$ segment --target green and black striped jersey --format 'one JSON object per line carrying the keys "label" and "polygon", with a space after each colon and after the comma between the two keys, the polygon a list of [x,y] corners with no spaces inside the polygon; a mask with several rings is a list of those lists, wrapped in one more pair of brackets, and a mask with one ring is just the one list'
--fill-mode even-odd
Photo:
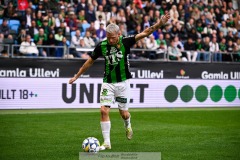
{"label": "green and black striped jersey", "polygon": [[120,36],[119,43],[116,45],[109,45],[107,39],[99,43],[94,50],[91,56],[92,59],[95,60],[100,56],[104,57],[105,61],[105,69],[103,82],[112,83],[122,82],[123,81],[132,77],[131,76],[129,69],[128,53],[129,55],[130,53],[130,47],[136,43],[135,38],[135,36],[124,37]]}

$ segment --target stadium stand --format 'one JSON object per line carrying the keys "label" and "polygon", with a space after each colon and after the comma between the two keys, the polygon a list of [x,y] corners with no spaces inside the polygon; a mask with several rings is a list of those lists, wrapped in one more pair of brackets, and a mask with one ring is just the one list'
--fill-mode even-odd
{"label": "stadium stand", "polygon": [[[69,44],[77,29],[81,30],[81,37],[84,37],[87,29],[91,27],[90,22],[95,23],[95,28],[98,33],[91,32],[91,36],[96,44],[102,39],[98,37],[99,24],[104,24],[103,29],[110,23],[117,23],[120,27],[121,33],[125,36],[139,33],[147,27],[155,23],[166,11],[170,11],[171,19],[168,24],[157,31],[153,33],[154,39],[150,37],[137,43],[133,48],[138,50],[131,53],[130,58],[139,59],[158,59],[162,57],[170,57],[168,56],[159,56],[159,53],[167,54],[167,48],[171,46],[170,42],[178,36],[179,42],[174,43],[175,47],[180,50],[182,58],[172,58],[174,59],[191,61],[190,51],[186,51],[184,46],[190,37],[193,41],[191,47],[187,46],[186,48],[197,48],[194,53],[198,51],[198,57],[193,57],[194,61],[200,61],[209,60],[206,56],[209,52],[213,61],[240,61],[240,25],[239,2],[236,0],[214,0],[210,1],[202,0],[132,0],[75,0],[25,0],[23,5],[19,6],[18,1],[14,0],[0,1],[3,12],[0,12],[0,34],[3,34],[5,28],[9,28],[10,37],[3,36],[3,38],[13,39],[15,45],[20,45],[23,39],[17,40],[20,30],[24,29],[27,34],[38,34],[40,28],[44,27],[44,31],[47,36],[48,41],[50,33],[56,34],[60,26],[63,31],[63,35]],[[8,18],[8,27],[3,27],[3,18]],[[32,20],[36,21],[36,28],[30,30]],[[155,50],[146,51],[147,46],[154,46]],[[0,44],[4,45],[9,41],[0,40]],[[49,27],[43,26],[43,22],[48,22]],[[47,13],[53,13],[54,17],[49,17]],[[230,57],[227,56],[227,52],[231,53]],[[43,45],[48,46],[48,42]],[[81,47],[79,43],[78,51]],[[56,54],[47,54],[51,56]],[[138,51],[143,48],[142,52]],[[159,37],[163,37],[160,41]],[[101,21],[99,19],[100,14]]]}

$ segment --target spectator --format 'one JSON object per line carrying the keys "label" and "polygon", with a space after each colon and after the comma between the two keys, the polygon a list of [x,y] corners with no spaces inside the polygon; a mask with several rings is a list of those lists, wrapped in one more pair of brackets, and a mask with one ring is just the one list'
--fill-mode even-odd
{"label": "spectator", "polygon": [[22,42],[19,50],[21,55],[26,56],[38,56],[39,52],[34,42],[31,41],[31,37],[32,36],[28,35],[26,36],[26,40]]}
{"label": "spectator", "polygon": [[[8,44],[9,45],[10,43],[10,45],[14,43],[13,38],[13,36],[12,35],[8,35],[5,39],[3,34],[0,34],[0,44]],[[9,54],[8,51],[7,47],[2,46],[0,45],[0,55],[4,57],[8,57]]]}
{"label": "spectator", "polygon": [[[86,48],[86,45],[83,38],[80,38],[80,43],[79,48]],[[86,53],[88,52],[81,51],[81,58],[86,59],[90,58],[88,57],[90,56]]]}
{"label": "spectator", "polygon": [[227,52],[226,48],[227,49],[226,43],[226,39],[224,38],[222,38],[220,43],[219,44],[219,50],[222,52]]}
{"label": "spectator", "polygon": [[36,24],[36,21],[34,20],[32,20],[31,25],[32,26],[28,28],[27,34],[30,34],[31,37],[35,37],[33,36],[39,33],[39,32],[38,28]]}
{"label": "spectator", "polygon": [[69,26],[70,32],[75,31],[76,31],[77,27],[77,22],[76,18],[74,14],[75,13],[71,11],[70,13],[69,11],[69,17],[64,20],[66,21],[68,28]]}
{"label": "spectator", "polygon": [[86,17],[85,10],[81,10],[80,12],[79,10],[77,17],[77,21],[79,24],[88,23],[86,19]]}
{"label": "spectator", "polygon": [[87,3],[93,5],[95,14],[98,8],[98,1],[97,0],[93,0],[91,1],[87,1],[90,3]]}
{"label": "spectator", "polygon": [[106,39],[106,30],[104,28],[104,24],[102,23],[101,22],[100,27],[96,32],[97,36],[98,37],[100,41],[104,39],[105,37]]}
{"label": "spectator", "polygon": [[135,25],[142,24],[143,20],[142,15],[143,17],[143,13],[142,13],[135,8],[134,7],[133,12],[132,14],[130,10],[127,10],[126,18],[128,18],[129,15],[130,17],[129,18],[133,20],[133,24]]}
{"label": "spectator", "polygon": [[162,4],[159,10],[160,11],[160,15],[164,15],[164,13],[166,10],[170,10],[167,8],[166,2],[164,1],[162,1]]}
{"label": "spectator", "polygon": [[43,5],[44,7],[47,11],[52,9],[51,2],[50,0],[50,2],[47,0],[43,0]]}
{"label": "spectator", "polygon": [[141,23],[138,24],[138,19],[137,17],[138,13],[137,15],[133,14],[130,13],[130,9],[128,8],[127,7],[126,16],[126,22],[128,34],[132,34],[134,33],[137,26],[138,25],[140,25]]}
{"label": "spectator", "polygon": [[111,12],[108,12],[106,16],[107,17],[107,21],[108,21],[112,18],[110,17],[117,17],[117,10],[116,6],[112,6],[111,8]]}
{"label": "spectator", "polygon": [[52,46],[46,49],[47,53],[47,56],[51,56],[52,57],[56,55],[54,55],[55,51],[55,46],[54,48],[55,44],[55,41],[53,32],[52,34],[51,32],[48,36],[47,45]]}
{"label": "spectator", "polygon": [[203,53],[201,53],[203,44],[202,39],[201,37],[198,37],[195,43],[197,52],[198,52],[197,61],[201,61],[200,60],[204,58],[200,56],[203,56]]}
{"label": "spectator", "polygon": [[176,5],[172,5],[172,6],[169,12],[170,14],[170,18],[172,19],[177,18],[178,20],[179,16],[179,13],[178,13]]}
{"label": "spectator", "polygon": [[[64,16],[63,18],[62,14],[58,14],[58,16],[55,20],[55,26],[56,28],[60,27],[60,25],[63,21],[65,24]],[[66,27],[66,24],[65,25]]]}
{"label": "spectator", "polygon": [[236,44],[235,42],[234,48],[233,61],[240,62],[240,38],[238,38]]}
{"label": "spectator", "polygon": [[[36,44],[41,46],[42,45],[47,45],[48,38],[47,34],[45,34],[43,29],[41,27],[39,30],[39,33],[35,35],[34,36],[34,41]],[[40,47],[39,48],[39,52],[40,56],[42,56],[46,57],[47,55],[46,48]]]}
{"label": "spectator", "polygon": [[153,9],[151,9],[149,10],[147,16],[148,14],[148,18],[151,25],[152,24],[155,22],[154,13]]}
{"label": "spectator", "polygon": [[47,14],[46,10],[43,6],[43,4],[40,0],[39,4],[36,9],[35,12],[36,15],[40,12],[43,17],[47,16]]}
{"label": "spectator", "polygon": [[161,32],[158,37],[158,39],[156,39],[157,45],[158,43],[159,47],[162,42],[167,50],[167,44],[165,38],[164,40],[164,36]]}
{"label": "spectator", "polygon": [[27,37],[26,31],[27,30],[24,29],[20,30],[20,31],[16,39],[17,39],[17,43],[20,44],[25,41],[26,41],[26,35]]}
{"label": "spectator", "polygon": [[211,27],[211,23],[208,23],[206,27],[204,27],[203,34],[201,34],[205,37],[207,36],[210,37],[211,36],[213,31]]}
{"label": "spectator", "polygon": [[37,27],[40,28],[43,26],[43,21],[42,12],[37,12],[36,19],[35,19]]}
{"label": "spectator", "polygon": [[64,9],[66,9],[64,5],[63,4],[60,8],[59,16],[60,15],[63,17],[61,18],[65,18],[66,14],[66,10]]}
{"label": "spectator", "polygon": [[51,33],[52,33],[52,29],[48,26],[48,20],[44,19],[46,20],[43,20],[43,24],[42,28],[43,28],[45,34],[48,35]]}
{"label": "spectator", "polygon": [[[135,29],[134,34],[138,34],[142,32],[141,25],[137,25]],[[155,35],[154,32],[153,34]]]}
{"label": "spectator", "polygon": [[143,28],[145,29],[151,26],[149,19],[149,18],[146,14],[143,19],[142,25],[142,29]]}
{"label": "spectator", "polygon": [[234,50],[235,47],[233,41],[231,40],[230,39],[227,43],[227,49],[226,47],[227,53],[228,54],[224,54],[222,55],[223,61],[233,61],[233,57],[232,54]]}
{"label": "spectator", "polygon": [[178,6],[179,20],[183,22],[185,22],[185,9],[184,11],[183,6],[184,5],[180,4]]}
{"label": "spectator", "polygon": [[224,32],[220,31],[217,37],[218,37],[218,42],[222,42],[221,41],[224,37],[225,39]]}
{"label": "spectator", "polygon": [[89,5],[89,9],[86,13],[86,21],[90,24],[92,22],[96,21],[96,17],[93,5]]}
{"label": "spectator", "polygon": [[1,25],[0,26],[0,34],[3,34],[5,39],[6,38],[7,38],[9,34],[9,31],[10,29],[8,25],[8,20],[7,19],[3,19],[3,21]]}
{"label": "spectator", "polygon": [[66,36],[66,32],[69,32],[69,28],[67,27],[65,22],[63,21],[62,20],[59,27],[55,27],[55,33],[57,33],[59,29],[61,29],[64,37]]}
{"label": "spectator", "polygon": [[227,14],[226,12],[223,16],[223,20],[226,21],[228,18],[229,20],[229,18],[233,13],[232,14],[231,9],[227,9]]}
{"label": "spectator", "polygon": [[188,32],[188,37],[191,37],[194,42],[198,37],[199,35],[200,37],[200,34],[198,35],[195,28],[193,28],[189,34]]}
{"label": "spectator", "polygon": [[167,46],[170,46],[171,44],[171,37],[169,33],[167,33],[166,35],[165,33],[165,37],[164,35]]}
{"label": "spectator", "polygon": [[123,11],[125,9],[122,4],[122,0],[116,0],[116,4],[117,10],[118,11],[122,9]]}
{"label": "spectator", "polygon": [[214,25],[213,23],[212,28],[214,31],[215,29],[218,35],[220,31],[219,28],[219,24],[217,20],[214,20]]}
{"label": "spectator", "polygon": [[106,24],[106,15],[103,10],[103,6],[101,5],[98,6],[98,11],[96,11],[96,17],[98,21],[99,19],[100,14],[102,19],[104,21],[105,21]]}
{"label": "spectator", "polygon": [[95,32],[93,35],[92,33],[92,38],[95,44],[95,46],[100,42],[99,38],[97,36]]}
{"label": "spectator", "polygon": [[118,24],[121,23],[122,23],[122,24],[126,22],[126,19],[125,14],[123,9],[120,9],[117,14],[117,15],[116,19]]}
{"label": "spectator", "polygon": [[204,29],[201,21],[197,21],[196,31],[200,34],[203,34],[203,31]]}
{"label": "spectator", "polygon": [[174,37],[178,36],[179,32],[178,34],[178,30],[176,26],[173,26],[170,33],[172,38],[173,37]]}
{"label": "spectator", "polygon": [[212,40],[209,44],[210,47],[209,50],[213,55],[213,60],[216,61],[222,61],[222,54],[219,53],[219,44],[217,42],[217,37],[215,36],[213,36]]}
{"label": "spectator", "polygon": [[103,11],[106,13],[106,12],[110,12],[111,11],[111,7],[108,3],[107,5],[107,0],[102,0]]}
{"label": "spectator", "polygon": [[[158,45],[156,40],[155,40],[153,35],[150,35],[148,39],[147,37],[146,43],[147,49],[156,50],[159,48],[159,45]],[[148,56],[149,59],[156,59],[157,57],[156,56],[156,52],[155,51],[151,51]]]}
{"label": "spectator", "polygon": [[14,19],[17,19],[17,15],[18,16],[16,12],[16,8],[13,6],[13,2],[11,1],[9,1],[8,4],[7,8],[4,9],[4,16],[3,14],[4,18]]}
{"label": "spectator", "polygon": [[[133,53],[129,55],[129,58],[132,59],[142,59],[143,57],[147,57],[145,53],[145,51],[141,51],[137,50],[138,51],[131,52]],[[146,49],[146,47],[142,41],[143,40],[138,40],[140,41],[137,41],[135,45],[134,44],[133,48],[140,49]]]}
{"label": "spectator", "polygon": [[203,55],[203,60],[205,61],[209,61],[210,53],[209,54],[210,48],[209,44],[210,42],[210,38],[209,37],[205,37],[204,40],[202,47],[202,52],[204,52]]}
{"label": "spectator", "polygon": [[198,7],[193,7],[193,13],[192,11],[191,16],[196,22],[199,18],[200,20],[200,11]]}
{"label": "spectator", "polygon": [[101,15],[99,15],[98,20],[95,21],[95,28],[97,31],[100,27],[100,23],[101,24],[105,25],[103,26],[105,30],[106,28],[106,22],[103,20]]}
{"label": "spectator", "polygon": [[187,22],[186,27],[186,31],[189,32],[190,32],[192,28],[195,28],[194,23],[194,19],[193,18],[189,18],[191,19]]}
{"label": "spectator", "polygon": [[215,10],[216,21],[218,21],[218,23],[221,23],[222,19],[223,16],[218,7],[216,7]]}
{"label": "spectator", "polygon": [[31,27],[31,21],[34,19],[33,14],[31,8],[27,8],[26,11],[26,15],[25,15],[21,18],[25,21],[27,26],[30,27]]}
{"label": "spectator", "polygon": [[55,41],[55,45],[58,46],[62,43],[62,40],[64,36],[63,35],[63,31],[60,27],[58,30],[58,31],[54,36]]}
{"label": "spectator", "polygon": [[34,6],[33,8],[33,4],[30,0],[28,3],[28,8],[32,8],[31,9],[34,19],[36,17],[35,10]]}
{"label": "spectator", "polygon": [[184,47],[186,51],[188,61],[193,62],[195,62],[197,58],[198,53],[196,51],[196,45],[197,44],[193,43],[193,40],[190,36],[187,41],[184,45]]}
{"label": "spectator", "polygon": [[80,30],[76,30],[76,32],[74,36],[72,36],[71,41],[70,49],[71,53],[74,57],[81,57],[82,53],[82,52],[77,51],[76,48],[80,46],[80,39],[84,39],[81,37],[80,38],[81,33]]}
{"label": "spectator", "polygon": [[51,10],[48,10],[47,15],[44,19],[45,20],[49,21],[48,22],[48,26],[52,29],[50,30],[54,30],[56,23],[56,21],[54,17],[53,18],[53,14]]}
{"label": "spectator", "polygon": [[164,42],[161,42],[158,49],[156,53],[157,59],[161,58],[165,58],[165,56],[167,52],[167,47]]}
{"label": "spectator", "polygon": [[159,11],[157,10],[155,10],[154,15],[154,21],[152,22],[156,23],[159,19],[161,16]]}
{"label": "spectator", "polygon": [[232,30],[233,30],[235,26],[233,17],[234,16],[230,15],[226,22],[227,27],[228,27]]}
{"label": "spectator", "polygon": [[162,30],[163,34],[165,34],[169,33],[170,35],[171,31],[171,25],[170,24],[166,24]]}
{"label": "spectator", "polygon": [[227,36],[228,29],[226,25],[226,22],[224,21],[222,21],[222,24],[220,28],[220,31],[222,31],[224,36]]}
{"label": "spectator", "polygon": [[63,37],[61,42],[58,43],[58,46],[62,46],[64,48],[57,48],[56,50],[55,57],[63,57],[68,55],[68,46],[66,37]]}
{"label": "spectator", "polygon": [[127,36],[127,33],[125,23],[120,23],[119,26],[121,35],[125,37]]}
{"label": "spectator", "polygon": [[88,6],[87,5],[86,0],[80,0],[80,1],[77,6],[77,13],[82,10],[88,11],[86,10],[88,10]]}
{"label": "spectator", "polygon": [[184,46],[182,42],[180,41],[178,36],[176,36],[175,38],[174,36],[175,46],[175,47],[179,48],[182,53],[184,50]]}
{"label": "spectator", "polygon": [[86,48],[93,48],[95,45],[95,43],[91,37],[91,35],[89,31],[86,31],[84,38],[83,38],[85,45]]}
{"label": "spectator", "polygon": [[171,43],[171,44],[168,48],[168,56],[169,60],[176,60],[181,61],[181,58],[182,54],[180,50],[176,47],[175,46],[175,42],[172,38]]}
{"label": "spectator", "polygon": [[232,40],[230,41],[235,41],[235,39],[233,35],[233,32],[230,30],[229,29],[227,36],[226,37],[226,41]]}
{"label": "spectator", "polygon": [[88,27],[86,31],[89,31],[91,35],[91,36],[95,34],[96,34],[95,23],[93,22],[91,22],[89,29]]}

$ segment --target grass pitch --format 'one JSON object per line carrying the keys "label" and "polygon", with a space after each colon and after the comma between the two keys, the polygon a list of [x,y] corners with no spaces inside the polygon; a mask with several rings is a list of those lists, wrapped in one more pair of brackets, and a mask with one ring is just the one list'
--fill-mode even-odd
{"label": "grass pitch", "polygon": [[[108,150],[103,152],[161,152],[163,160],[240,160],[240,109],[236,108],[214,108],[208,109],[204,108],[198,109],[193,109],[130,109],[132,117],[132,124],[134,132],[134,137],[130,141],[126,139],[123,123],[117,110],[112,109],[110,114],[112,126],[111,133],[112,150]],[[78,160],[82,142],[86,138],[90,136],[94,136],[102,142],[102,138],[99,119],[100,115],[99,110],[93,109],[91,110],[81,109],[75,110],[0,110],[0,160]]]}

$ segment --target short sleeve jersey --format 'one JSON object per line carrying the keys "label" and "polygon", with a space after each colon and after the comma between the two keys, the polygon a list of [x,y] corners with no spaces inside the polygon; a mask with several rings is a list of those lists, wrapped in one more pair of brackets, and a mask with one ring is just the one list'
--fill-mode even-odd
{"label": "short sleeve jersey", "polygon": [[129,65],[128,54],[130,54],[130,47],[136,43],[135,36],[133,35],[128,37],[124,37],[120,36],[118,44],[114,45],[110,45],[107,40],[108,39],[104,40],[98,44],[91,55],[91,59],[95,60],[99,57],[103,57],[105,60],[105,70],[104,75],[103,82],[110,83],[114,83],[121,82],[132,77],[131,76],[129,69]]}

